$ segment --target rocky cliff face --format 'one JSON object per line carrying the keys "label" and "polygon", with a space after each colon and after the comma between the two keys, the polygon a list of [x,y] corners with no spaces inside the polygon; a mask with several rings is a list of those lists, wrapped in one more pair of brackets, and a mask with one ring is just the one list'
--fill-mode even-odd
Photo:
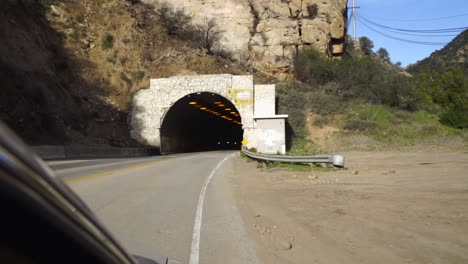
{"label": "rocky cliff face", "polygon": [[157,6],[164,3],[179,9],[183,8],[188,15],[192,17],[195,23],[200,22],[207,18],[215,20],[223,32],[223,37],[220,44],[221,48],[231,54],[232,58],[251,65],[255,68],[274,75],[280,78],[286,78],[287,74],[292,70],[293,60],[296,53],[305,46],[312,46],[322,52],[331,56],[339,56],[343,53],[344,39],[347,21],[346,14],[347,0],[223,0],[142,0],[145,2]]}

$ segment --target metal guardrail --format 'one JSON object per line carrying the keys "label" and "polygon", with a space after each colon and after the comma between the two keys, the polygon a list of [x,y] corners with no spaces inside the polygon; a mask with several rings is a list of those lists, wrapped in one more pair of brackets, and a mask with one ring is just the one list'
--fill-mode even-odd
{"label": "metal guardrail", "polygon": [[243,147],[241,151],[246,155],[254,159],[261,160],[276,162],[295,163],[306,163],[310,164],[321,163],[326,163],[334,165],[332,166],[343,168],[345,163],[345,157],[341,155],[329,155],[307,156],[291,156],[277,155],[263,154],[257,153],[250,151]]}

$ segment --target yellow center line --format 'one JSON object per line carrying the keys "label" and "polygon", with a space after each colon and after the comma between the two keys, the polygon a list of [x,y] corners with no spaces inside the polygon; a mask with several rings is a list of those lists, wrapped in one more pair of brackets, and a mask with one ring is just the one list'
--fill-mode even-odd
{"label": "yellow center line", "polygon": [[171,158],[167,158],[161,159],[155,161],[151,161],[137,164],[127,166],[122,168],[118,168],[90,174],[76,177],[69,179],[65,179],[64,181],[68,184],[73,184],[84,181],[110,174],[117,172],[122,172],[151,165],[165,161],[175,159],[175,157]]}

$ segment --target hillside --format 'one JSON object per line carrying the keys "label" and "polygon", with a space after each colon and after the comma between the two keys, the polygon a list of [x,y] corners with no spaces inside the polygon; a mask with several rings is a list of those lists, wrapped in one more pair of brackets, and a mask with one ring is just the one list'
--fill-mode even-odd
{"label": "hillside", "polygon": [[[262,73],[251,64],[243,64],[220,53],[212,56],[199,44],[182,34],[168,34],[153,6],[130,0],[62,0],[38,0],[30,1],[6,0],[0,2],[0,74],[4,84],[0,92],[0,119],[5,122],[31,144],[107,144],[121,146],[133,146],[139,144],[130,138],[127,119],[131,100],[134,93],[149,86],[149,79],[181,75],[229,73],[234,74],[254,74],[257,83],[279,82]],[[290,115],[291,140],[307,139],[307,134],[324,134],[324,138],[328,137],[328,132],[351,130],[359,134],[390,129],[393,123],[409,125],[407,131],[417,131],[410,124],[420,116],[408,117],[406,112],[393,112],[423,110],[442,117],[449,117],[453,111],[460,112],[460,120],[464,112],[452,106],[451,97],[447,92],[443,102],[432,100],[438,93],[422,90],[418,85],[427,86],[422,82],[415,84],[416,78],[406,78],[396,71],[389,69],[387,63],[373,61],[375,56],[324,61],[304,48],[305,53],[295,60],[297,82],[278,85],[279,111]],[[455,54],[448,61],[462,62],[466,70],[466,31],[451,44],[435,54]],[[391,122],[378,123],[373,115],[349,116],[364,103],[362,112],[391,112],[394,117]],[[438,118],[431,118],[433,127],[427,125],[426,121],[421,123],[421,129],[439,128]],[[443,78],[450,80],[455,79],[449,76]]]}
{"label": "hillside", "polygon": [[432,53],[429,57],[422,60],[415,64],[408,67],[408,72],[413,73],[421,72],[425,70],[433,70],[442,69],[449,66],[455,66],[463,69],[464,73],[468,75],[468,30],[465,30],[443,48]]}
{"label": "hillside", "polygon": [[192,18],[193,24],[203,24],[208,20],[212,20],[217,24],[217,28],[222,32],[219,45],[214,48],[228,54],[232,58],[256,69],[274,76],[281,80],[292,79],[293,62],[298,51],[309,47],[313,47],[329,57],[342,57],[344,50],[344,40],[347,22],[347,0],[226,0],[222,1],[216,0],[140,0],[144,2],[155,6],[167,5],[169,10],[181,10]]}
{"label": "hillside", "polygon": [[277,86],[277,90],[279,101],[278,108],[280,112],[289,114],[288,123],[290,152],[299,154],[308,153],[318,153],[356,149],[398,149],[422,144],[460,146],[466,145],[467,135],[465,130],[468,126],[467,78],[459,68],[447,68],[440,72],[419,73],[411,76],[405,73],[398,67],[389,63],[373,53],[366,55],[352,53],[341,60],[329,60],[315,50],[307,50],[299,54],[296,63],[296,82],[283,83]]}
{"label": "hillside", "polygon": [[161,26],[153,9],[144,4],[123,0],[80,1],[66,0],[62,1],[50,0],[20,1],[6,0],[0,2],[0,75],[3,81],[0,97],[0,119],[4,121],[31,144],[54,144],[73,143],[127,145],[138,144],[130,139],[127,124],[127,116],[132,95],[137,91],[148,87],[150,78],[197,74],[218,73],[249,74],[251,70],[225,58],[209,55],[195,43],[167,35]]}

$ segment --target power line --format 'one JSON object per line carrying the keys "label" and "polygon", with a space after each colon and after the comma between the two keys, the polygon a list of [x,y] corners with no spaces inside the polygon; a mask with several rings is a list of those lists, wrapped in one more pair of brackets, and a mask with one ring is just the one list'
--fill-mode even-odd
{"label": "power line", "polygon": [[358,15],[357,20],[360,22],[366,27],[372,31],[373,31],[379,34],[392,39],[401,41],[414,44],[425,45],[430,45],[443,46],[447,44],[446,42],[435,42],[421,41],[405,39],[389,35],[378,30],[374,28],[370,25],[364,20],[359,16]]}
{"label": "power line", "polygon": [[[447,44],[447,42],[442,42],[424,41],[404,38],[395,36],[390,34],[406,35],[407,36],[422,37],[426,38],[431,37],[454,37],[458,34],[468,29],[468,27],[443,28],[441,29],[415,29],[399,28],[387,26],[373,21],[357,14],[356,9],[360,7],[355,6],[355,0],[353,0],[352,5],[350,8],[351,10],[350,21],[352,17],[353,27],[353,36],[356,40],[356,20],[372,31],[379,34],[392,39],[408,43],[423,45],[433,45],[442,46]],[[447,19],[463,16],[468,16],[468,14],[461,14],[459,15],[450,16],[428,19],[422,21],[427,21]],[[387,33],[380,31],[382,30],[387,31]],[[348,26],[349,29],[349,23]]]}
{"label": "power line", "polygon": [[414,33],[408,33],[395,31],[387,29],[387,31],[391,32],[396,34],[409,36],[422,37],[454,37],[458,35],[459,34],[430,34],[426,33],[422,34]]}
{"label": "power line", "polygon": [[468,27],[449,28],[445,29],[405,29],[390,27],[374,22],[361,16],[357,16],[357,18],[366,21],[366,22],[379,27],[391,30],[404,32],[423,33],[431,34],[432,33],[452,33],[457,32],[455,33],[460,33],[465,30],[468,29]]}
{"label": "power line", "polygon": [[[360,16],[360,18],[368,22],[374,26],[376,26],[382,29],[395,34],[411,36],[422,37],[454,37],[458,35],[459,34],[446,34],[442,33],[422,32],[418,32],[420,33],[413,32],[403,31],[393,28],[374,23],[372,23],[367,19],[363,18],[365,17]],[[458,33],[455,31],[449,31],[446,33]]]}
{"label": "power line", "polygon": [[350,15],[349,20],[348,18],[348,23],[347,27],[348,29],[351,23],[354,19],[353,18],[353,11]]}
{"label": "power line", "polygon": [[369,18],[374,19],[384,21],[403,22],[419,22],[430,21],[434,21],[450,19],[459,17],[468,16],[468,12],[467,14],[462,14],[450,16],[442,17],[431,18],[425,19],[396,19],[380,18],[371,17]]}

